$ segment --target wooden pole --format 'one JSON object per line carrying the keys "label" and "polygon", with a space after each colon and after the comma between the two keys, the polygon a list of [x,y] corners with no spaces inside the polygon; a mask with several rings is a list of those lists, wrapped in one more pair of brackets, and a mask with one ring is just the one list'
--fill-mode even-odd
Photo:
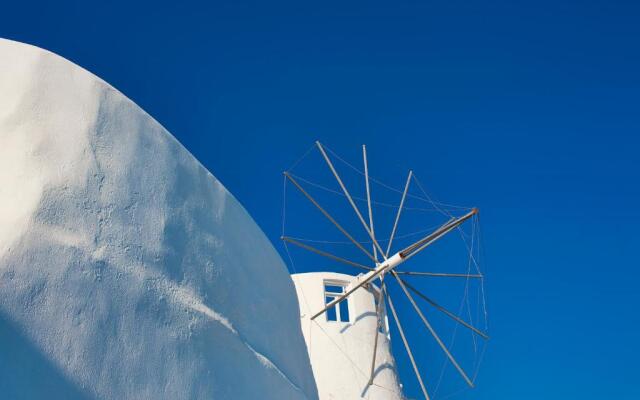
{"label": "wooden pole", "polygon": [[321,153],[339,184],[343,192],[354,210],[365,230],[382,256],[386,258],[385,254],[376,240],[373,234],[367,225],[359,210],[345,186],[324,149],[321,143],[318,140],[316,143]]}
{"label": "wooden pole", "polygon": [[409,174],[405,186],[398,210],[396,216],[392,231],[390,237],[386,252],[387,257],[391,248],[392,242],[394,238],[399,220],[403,207],[409,187],[412,175],[412,171],[409,171]]}
{"label": "wooden pole", "polygon": [[397,275],[394,275],[404,292],[407,297],[410,301],[413,307],[421,319],[424,324],[430,332],[447,357],[470,387],[474,387],[473,383],[451,354],[420,309],[402,281]]}
{"label": "wooden pole", "polygon": [[399,321],[395,308],[391,299],[387,293],[387,300],[391,310],[393,318],[395,322],[408,355],[412,365],[413,369],[425,398],[425,400],[430,400],[428,393],[423,382],[412,352],[404,333],[402,326]]}
{"label": "wooden pole", "polygon": [[475,207],[473,210],[461,217],[448,222],[429,235],[399,252],[404,259],[408,259],[414,256],[439,239],[463,223],[474,215],[478,213],[478,211]]}
{"label": "wooden pole", "polygon": [[370,374],[370,378],[368,384],[371,385],[373,384],[375,369],[375,364],[376,360],[379,331],[381,320],[382,302],[384,302],[383,292],[384,288],[384,282],[381,277],[381,285],[380,292],[378,295],[378,302],[376,310],[376,324],[374,334],[375,333],[373,354]]}
{"label": "wooden pole", "polygon": [[324,210],[314,198],[304,190],[300,184],[287,172],[284,172],[284,174],[296,187],[315,207],[319,209],[324,216],[332,223],[355,245],[362,251],[375,263],[378,261],[359,243],[332,217],[328,212]]}
{"label": "wooden pole", "polygon": [[475,327],[471,325],[457,316],[428,297],[419,291],[414,287],[404,280],[397,276],[397,271],[392,271],[396,278],[401,280],[407,288],[426,301],[435,308],[451,318],[465,327],[471,330],[486,340],[488,340],[489,336]]}
{"label": "wooden pole", "polygon": [[356,263],[351,261],[334,255],[323,251],[303,243],[292,238],[283,235],[280,239],[286,242],[291,243],[297,246],[331,259],[342,263],[356,267],[362,269],[368,270],[370,271],[375,269],[358,263]]}
{"label": "wooden pole", "polygon": [[[368,208],[369,224],[371,235],[375,238],[375,233],[373,219],[371,201],[370,188],[368,170],[368,165],[366,147],[365,145],[362,146],[363,154],[364,169],[365,175],[366,191]],[[375,244],[376,243],[372,243],[373,250],[373,254],[377,261],[378,258],[377,255],[377,250]]]}
{"label": "wooden pole", "polygon": [[481,279],[485,277],[480,274],[473,274],[451,273],[441,273],[429,272],[407,271],[396,271],[396,273],[400,275],[417,276],[443,277],[469,278],[474,278]]}

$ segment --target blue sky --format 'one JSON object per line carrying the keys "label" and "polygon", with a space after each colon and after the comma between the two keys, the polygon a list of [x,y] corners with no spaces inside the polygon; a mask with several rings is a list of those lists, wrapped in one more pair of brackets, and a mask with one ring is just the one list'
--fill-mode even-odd
{"label": "blue sky", "polygon": [[[453,397],[464,399],[640,399],[637,379],[640,326],[639,264],[640,180],[640,3],[607,1],[544,1],[536,2],[505,1],[264,3],[218,2],[5,2],[0,13],[0,36],[45,47],[85,67],[125,93],[170,130],[238,198],[279,249],[282,196],[282,172],[317,139],[350,158],[366,142],[373,164],[398,173],[397,186],[401,186],[405,171],[412,167],[439,200],[479,206],[482,216],[489,310],[492,337],[475,390]],[[400,370],[409,395],[418,393],[409,370]]]}

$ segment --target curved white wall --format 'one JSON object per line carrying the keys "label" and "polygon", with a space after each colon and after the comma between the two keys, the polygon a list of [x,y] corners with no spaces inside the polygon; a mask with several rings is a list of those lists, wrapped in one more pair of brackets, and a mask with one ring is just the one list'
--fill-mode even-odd
{"label": "curved white wall", "polygon": [[299,324],[297,299],[290,276],[275,249],[239,202],[164,128],[129,99],[97,77],[61,57],[32,46],[0,39],[0,399],[126,400],[163,399],[272,400],[317,398],[314,379]]}
{"label": "curved white wall", "polygon": [[[374,289],[364,287],[354,292],[348,299],[350,323],[328,321],[326,315],[321,315],[311,322],[310,317],[325,306],[324,281],[341,281],[350,285],[358,281],[358,277],[336,273],[320,272],[296,274],[292,276],[295,284],[300,306],[301,322],[319,394],[320,400],[348,400],[361,399],[398,400],[403,398],[395,370],[395,361],[391,353],[387,331],[379,334],[376,328]],[[368,386],[375,336],[378,335],[378,348],[375,367],[374,385]]]}

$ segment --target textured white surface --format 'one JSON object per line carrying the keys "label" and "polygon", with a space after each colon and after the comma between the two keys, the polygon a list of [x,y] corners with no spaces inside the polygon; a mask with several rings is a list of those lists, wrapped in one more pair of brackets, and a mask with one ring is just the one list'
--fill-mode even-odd
{"label": "textured white surface", "polygon": [[126,97],[95,76],[59,56],[28,45],[0,39],[0,397],[15,399],[317,399],[316,389],[299,322],[296,295],[286,268],[269,241],[232,195],[160,125]]}
{"label": "textured white surface", "polygon": [[[314,321],[310,321],[310,316],[323,309],[325,304],[324,291],[324,282],[343,282],[347,288],[358,283],[358,277],[335,273],[320,272],[296,274],[292,276],[299,299],[302,326],[317,384],[320,400],[352,400],[356,399],[385,400],[400,400],[404,399],[397,377],[395,361],[391,352],[389,339],[386,333],[379,333],[376,327],[376,310],[373,292],[363,287],[348,297],[350,323],[327,321],[326,314],[317,317]],[[374,375],[374,385],[368,385],[370,375],[375,335],[378,335],[378,345]],[[383,308],[383,322],[386,327],[386,314]]]}

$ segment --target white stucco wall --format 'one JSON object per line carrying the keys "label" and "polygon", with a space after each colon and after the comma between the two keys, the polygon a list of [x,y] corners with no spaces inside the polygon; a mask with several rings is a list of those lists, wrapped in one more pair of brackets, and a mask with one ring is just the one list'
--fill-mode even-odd
{"label": "white stucco wall", "polygon": [[[128,98],[91,73],[50,52],[24,44],[0,39],[0,400],[164,400],[316,400],[314,379],[299,324],[297,300],[288,270],[271,243],[234,196],[165,129]],[[224,144],[224,135],[213,136]]]}
{"label": "white stucco wall", "polygon": [[[292,276],[298,296],[300,308],[302,330],[306,341],[320,399],[325,400],[381,399],[388,400],[403,399],[387,332],[379,334],[376,328],[375,303],[374,295],[376,288],[362,288],[353,293],[348,299],[350,323],[328,321],[325,313],[311,322],[310,317],[324,307],[324,281],[341,281],[351,285],[358,283],[358,277],[335,273],[320,272],[297,274]],[[376,333],[378,337],[378,349],[376,359],[374,385],[368,385]]]}

